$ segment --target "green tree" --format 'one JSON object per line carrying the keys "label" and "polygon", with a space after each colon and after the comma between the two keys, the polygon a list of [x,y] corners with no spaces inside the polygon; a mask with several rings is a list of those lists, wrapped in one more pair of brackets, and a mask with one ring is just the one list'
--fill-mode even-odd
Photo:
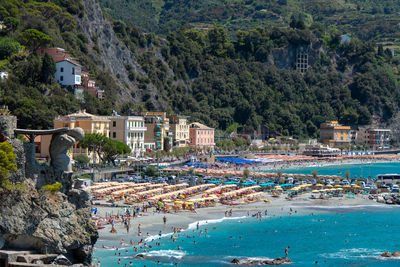
{"label": "green tree", "polygon": [[158,171],[157,173],[157,168],[154,166],[151,165],[147,167],[145,171],[145,175],[153,177],[157,175]]}
{"label": "green tree", "polygon": [[132,151],[131,150],[128,145],[124,143],[117,140],[109,139],[111,138],[106,137],[106,140],[102,148],[102,151],[106,160],[107,161],[114,164],[115,166],[115,161],[119,156],[128,154]]}
{"label": "green tree", "polygon": [[244,169],[243,172],[243,177],[248,178],[250,174],[250,171],[248,169]]}
{"label": "green tree", "polygon": [[28,29],[24,31],[19,35],[19,42],[26,47],[31,51],[31,53],[35,51],[39,48],[44,47],[51,43],[52,39],[51,37],[46,34],[35,29]]}
{"label": "green tree", "polygon": [[41,80],[43,83],[50,84],[53,78],[56,71],[56,66],[55,62],[51,56],[46,52],[43,58],[42,64],[41,75]]}
{"label": "green tree", "polygon": [[79,155],[75,157],[75,161],[80,165],[87,165],[90,161],[90,160],[87,156],[83,154],[79,154]]}
{"label": "green tree", "polygon": [[10,175],[10,171],[16,170],[17,166],[15,162],[16,158],[16,153],[15,155],[14,150],[11,144],[5,141],[6,142],[0,142],[0,181],[4,181]]}
{"label": "green tree", "polygon": [[0,40],[0,60],[6,59],[7,58],[13,54],[18,52],[22,47],[21,46],[17,41],[12,38],[8,37],[1,37]]}

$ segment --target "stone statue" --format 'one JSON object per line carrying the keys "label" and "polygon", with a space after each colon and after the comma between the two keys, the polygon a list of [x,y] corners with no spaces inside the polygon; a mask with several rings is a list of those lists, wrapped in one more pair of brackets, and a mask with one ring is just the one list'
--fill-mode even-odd
{"label": "stone statue", "polygon": [[72,172],[72,166],[70,157],[67,154],[68,150],[76,143],[84,138],[84,131],[80,128],[75,128],[62,133],[54,134],[52,138],[49,150],[50,154],[51,161],[51,165],[54,169],[58,170],[62,170],[65,172]]}

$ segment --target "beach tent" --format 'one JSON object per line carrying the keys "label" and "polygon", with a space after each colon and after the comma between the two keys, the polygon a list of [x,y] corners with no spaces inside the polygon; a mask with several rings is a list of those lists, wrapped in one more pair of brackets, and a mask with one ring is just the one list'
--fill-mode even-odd
{"label": "beach tent", "polygon": [[218,184],[222,182],[220,181],[208,181],[208,183],[214,184]]}
{"label": "beach tent", "polygon": [[259,186],[264,186],[262,187],[267,186],[275,186],[275,183],[262,183],[264,184],[259,184]]}

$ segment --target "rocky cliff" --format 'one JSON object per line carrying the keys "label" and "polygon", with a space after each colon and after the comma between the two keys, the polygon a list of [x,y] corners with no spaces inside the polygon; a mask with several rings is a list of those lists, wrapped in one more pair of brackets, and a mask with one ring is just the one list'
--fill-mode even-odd
{"label": "rocky cliff", "polygon": [[[41,174],[29,175],[33,170],[27,168],[30,155],[26,150],[30,143],[23,144],[20,140],[13,138],[14,118],[8,119],[0,115],[0,133],[4,134],[12,145],[17,155],[17,162],[18,170],[11,173],[8,183],[0,187],[0,246],[4,245],[3,249],[24,249],[46,254],[62,254],[72,263],[82,263],[86,265],[90,264],[94,245],[98,237],[97,229],[90,219],[90,204],[88,192],[78,189],[60,190],[65,193],[54,190],[46,190],[37,186],[38,181]],[[50,183],[55,183],[58,179],[55,177]],[[25,178],[29,176],[34,179]]]}

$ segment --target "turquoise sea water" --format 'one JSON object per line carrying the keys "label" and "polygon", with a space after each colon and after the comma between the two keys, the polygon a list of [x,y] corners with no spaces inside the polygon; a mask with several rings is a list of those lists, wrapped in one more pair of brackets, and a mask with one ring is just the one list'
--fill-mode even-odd
{"label": "turquoise sea water", "polygon": [[300,168],[286,169],[280,170],[284,173],[291,173],[306,174],[310,175],[315,169],[319,175],[332,175],[345,176],[345,172],[348,171],[350,172],[350,177],[352,178],[356,176],[357,178],[361,176],[365,178],[369,177],[374,178],[379,174],[383,174],[388,173],[393,174],[395,173],[400,174],[400,162],[396,162],[392,163],[382,163],[360,164],[346,164],[336,165],[321,167],[306,167]]}
{"label": "turquoise sea water", "polygon": [[[400,259],[386,259],[379,256],[386,250],[391,251],[400,250],[400,208],[394,207],[371,207],[366,207],[330,209],[316,207],[307,215],[303,215],[280,217],[268,217],[258,221],[253,218],[229,220],[217,223],[210,223],[202,225],[198,231],[194,226],[179,235],[176,242],[172,242],[171,238],[167,237],[157,240],[162,244],[146,254],[153,260],[135,260],[128,258],[137,255],[130,246],[119,251],[98,249],[94,255],[101,260],[101,266],[123,266],[132,262],[133,266],[174,266],[174,262],[181,266],[229,266],[228,262],[236,257],[262,257],[275,258],[284,255],[285,246],[290,246],[289,255],[293,262],[292,266],[313,266],[317,260],[319,265],[328,266],[400,266]],[[317,209],[326,209],[327,213],[315,215],[310,215]],[[203,230],[203,234],[199,238],[199,230]],[[114,256],[116,252],[121,252],[121,256]],[[206,237],[204,231],[207,227],[208,232]],[[147,243],[154,246],[156,241]],[[121,258],[121,264],[116,263]]]}
{"label": "turquoise sea water", "polygon": [[[138,253],[133,251],[132,246],[121,248],[117,251],[112,249],[96,249],[94,256],[100,260],[103,267],[130,266],[131,261],[133,266],[188,266],[233,266],[228,262],[236,257],[263,257],[274,258],[284,256],[284,250],[286,246],[290,246],[289,255],[293,262],[290,266],[316,266],[314,261],[318,261],[318,266],[400,266],[400,259],[390,259],[379,257],[385,251],[400,251],[400,207],[394,206],[366,206],[358,207],[329,208],[325,207],[307,207],[300,215],[280,217],[265,217],[260,221],[250,218],[242,218],[210,221],[201,225],[198,231],[195,224],[190,225],[188,229],[178,235],[175,242],[168,236],[146,244],[153,246],[152,251],[145,253],[151,259],[145,260],[135,260],[131,258]],[[340,171],[343,176],[346,170],[351,171],[351,177],[361,175],[361,164],[321,167],[315,167],[289,170],[284,172],[311,174],[312,170],[317,170],[319,174],[334,175]],[[362,166],[363,176],[375,176],[382,173],[400,173],[400,163],[376,163]],[[160,246],[155,246],[155,242],[160,242]],[[209,232],[205,236],[205,228]],[[120,258],[122,263],[117,263]],[[285,206],[286,211],[290,208]],[[201,229],[203,233],[199,236]]]}

